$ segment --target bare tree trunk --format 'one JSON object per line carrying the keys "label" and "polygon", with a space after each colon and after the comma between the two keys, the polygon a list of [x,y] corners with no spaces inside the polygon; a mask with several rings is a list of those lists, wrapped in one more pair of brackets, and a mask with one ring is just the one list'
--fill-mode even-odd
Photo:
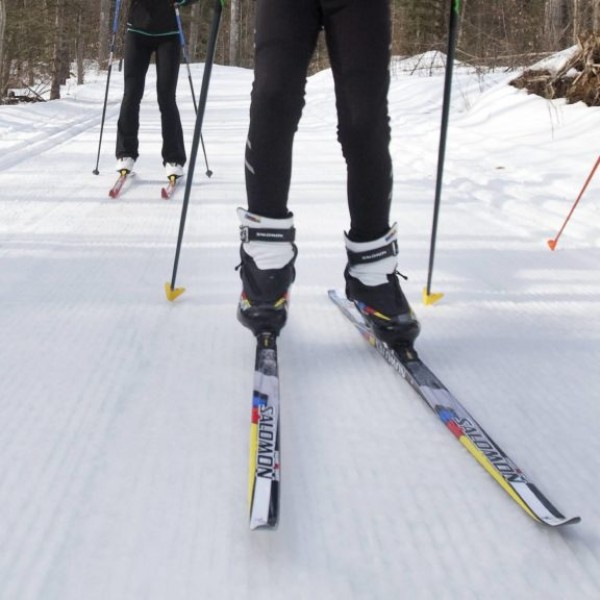
{"label": "bare tree trunk", "polygon": [[577,42],[580,36],[598,32],[598,21],[600,9],[600,0],[577,0],[575,4],[577,12],[574,17],[574,21],[576,29],[575,38]]}
{"label": "bare tree trunk", "polygon": [[188,50],[191,62],[195,62],[199,61],[200,33],[201,5],[202,4],[198,3],[191,6],[190,20],[191,20],[189,37],[188,42]]}
{"label": "bare tree trunk", "polygon": [[464,21],[464,17],[467,9],[467,0],[462,0],[461,5],[459,19],[459,23],[457,39],[457,47],[462,46],[463,38],[463,32],[464,28],[459,25]]}
{"label": "bare tree trunk", "polygon": [[229,64],[235,66],[240,66],[239,29],[240,20],[239,5],[239,0],[230,0],[230,21],[229,44]]}
{"label": "bare tree trunk", "polygon": [[98,26],[98,64],[100,69],[107,69],[108,65],[108,56],[109,38],[110,26],[111,0],[99,0],[100,10],[100,16]]}
{"label": "bare tree trunk", "polygon": [[55,19],[54,46],[52,66],[52,80],[50,94],[50,100],[60,99],[60,86],[64,75],[64,66],[63,62],[65,57],[63,45],[65,32],[65,11],[64,0],[57,0],[55,11]]}
{"label": "bare tree trunk", "polygon": [[76,50],[77,74],[77,84],[81,86],[84,82],[84,76],[85,72],[84,65],[84,34],[82,26],[82,7],[79,5],[77,17],[77,21]]}
{"label": "bare tree trunk", "polygon": [[2,76],[4,64],[4,44],[6,25],[6,13],[5,0],[0,0],[0,100],[5,96],[4,87],[4,82]]}
{"label": "bare tree trunk", "polygon": [[253,67],[254,57],[254,20],[255,15],[254,2],[241,3],[240,31],[241,41],[240,61],[240,66],[249,67]]}
{"label": "bare tree trunk", "polygon": [[565,33],[569,26],[569,8],[567,4],[567,0],[546,0],[545,6],[544,25],[546,44],[549,50],[559,50],[565,42]]}

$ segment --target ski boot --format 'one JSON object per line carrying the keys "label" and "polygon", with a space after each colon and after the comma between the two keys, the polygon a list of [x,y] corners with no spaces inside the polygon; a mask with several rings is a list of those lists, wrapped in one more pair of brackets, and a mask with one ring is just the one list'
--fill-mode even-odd
{"label": "ski boot", "polygon": [[277,335],[285,324],[287,319],[289,296],[289,289],[295,278],[294,264],[297,256],[297,249],[294,243],[295,233],[292,214],[283,219],[277,219],[262,217],[239,207],[238,216],[240,220],[241,244],[240,250],[241,260],[239,267],[242,284],[242,291],[237,312],[238,320],[256,335],[267,332]]}
{"label": "ski boot", "polygon": [[172,163],[167,162],[164,166],[166,175],[168,180],[177,179],[183,176],[184,172],[183,165],[174,162]]}
{"label": "ski boot", "polygon": [[132,172],[136,159],[131,157],[121,157],[117,159],[116,170],[122,175],[128,174],[128,173]]}
{"label": "ski boot", "polygon": [[382,238],[368,242],[353,242],[345,235],[348,263],[344,273],[346,283],[346,295],[355,305],[376,336],[392,348],[411,348],[420,331],[420,325],[403,293],[398,280],[397,265],[397,234],[395,224]]}

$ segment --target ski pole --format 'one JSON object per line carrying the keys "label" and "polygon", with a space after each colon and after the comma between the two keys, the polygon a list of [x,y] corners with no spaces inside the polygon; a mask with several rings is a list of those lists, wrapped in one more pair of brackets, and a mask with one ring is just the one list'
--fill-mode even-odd
{"label": "ski pole", "polygon": [[452,72],[457,39],[458,21],[460,6],[460,0],[450,0],[450,13],[448,47],[443,99],[441,127],[438,160],[434,208],[427,285],[423,292],[423,301],[426,305],[434,303],[443,297],[442,293],[431,293],[431,286],[436,238],[442,186],[445,152],[451,95]]}
{"label": "ski pole", "polygon": [[562,226],[554,239],[547,240],[547,243],[550,249],[554,250],[560,237],[576,207],[584,193],[594,174],[600,164],[600,156],[599,156],[594,166],[588,176],[588,177],[571,209]]}
{"label": "ski pole", "polygon": [[171,283],[167,282],[164,286],[168,301],[173,301],[184,292],[186,288],[175,288],[175,283],[187,212],[198,149],[212,68],[223,7],[224,0],[216,0],[213,19],[209,39],[205,66],[202,81],[197,115],[192,144],[190,161],[187,174],[185,190],[181,214],[179,230],[174,263]]}
{"label": "ski pole", "polygon": [[[190,61],[188,49],[186,43],[180,14],[178,5],[175,3],[175,11],[179,33],[180,41],[186,64],[187,67],[188,79],[190,86],[195,112],[198,112],[195,95],[190,67]],[[202,147],[206,168],[206,175],[210,178],[213,173],[209,167],[206,151],[202,134],[200,134],[200,140]]]}
{"label": "ski pole", "polygon": [[97,176],[99,173],[98,167],[99,165],[101,144],[106,113],[107,103],[112,67],[118,24],[118,20],[121,4],[121,0],[116,0],[114,17],[113,19],[112,34],[108,66],[106,87],[101,122],[97,159],[96,166],[93,172]]}

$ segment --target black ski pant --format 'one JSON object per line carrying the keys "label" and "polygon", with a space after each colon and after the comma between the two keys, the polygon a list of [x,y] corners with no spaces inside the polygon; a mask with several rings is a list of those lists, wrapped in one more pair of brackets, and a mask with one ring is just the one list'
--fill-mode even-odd
{"label": "black ski pant", "polygon": [[128,31],[126,35],[124,67],[124,93],[118,123],[116,150],[116,158],[129,157],[138,158],[139,142],[138,138],[140,105],[144,92],[146,76],[153,52],[155,55],[157,78],[157,98],[161,116],[162,138],[162,157],[164,163],[169,162],[185,165],[186,157],[182,127],[176,100],[176,92],[180,61],[180,44],[178,35],[150,36]]}
{"label": "black ski pant", "polygon": [[[389,86],[390,28],[389,0],[256,0],[256,10],[254,80],[251,97],[250,121],[246,152],[246,183],[249,211],[264,216],[281,219],[289,214],[287,204],[292,168],[292,146],[304,104],[307,71],[320,31],[323,27],[334,79],[338,125],[337,134],[347,166],[347,194],[350,217],[350,238],[357,242],[376,239],[388,231],[392,188],[392,167],[389,149],[390,133],[387,98]],[[318,163],[319,155],[307,159]]]}

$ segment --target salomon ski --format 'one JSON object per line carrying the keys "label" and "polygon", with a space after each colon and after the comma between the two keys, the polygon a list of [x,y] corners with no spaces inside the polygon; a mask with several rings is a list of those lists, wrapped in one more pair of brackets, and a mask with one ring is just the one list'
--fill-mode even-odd
{"label": "salomon ski", "polygon": [[276,527],[278,522],[280,465],[279,460],[279,384],[276,337],[273,333],[262,333],[257,336],[257,340],[254,379],[254,388],[252,402],[249,463],[249,486],[248,495],[251,529]]}
{"label": "salomon ski", "polygon": [[580,517],[568,518],[562,515],[501,449],[418,356],[412,348],[392,348],[377,338],[350,301],[334,290],[329,290],[329,297],[361,334],[378,352],[413,388],[436,414],[460,442],[523,510],[537,522],[553,527],[580,522]]}

